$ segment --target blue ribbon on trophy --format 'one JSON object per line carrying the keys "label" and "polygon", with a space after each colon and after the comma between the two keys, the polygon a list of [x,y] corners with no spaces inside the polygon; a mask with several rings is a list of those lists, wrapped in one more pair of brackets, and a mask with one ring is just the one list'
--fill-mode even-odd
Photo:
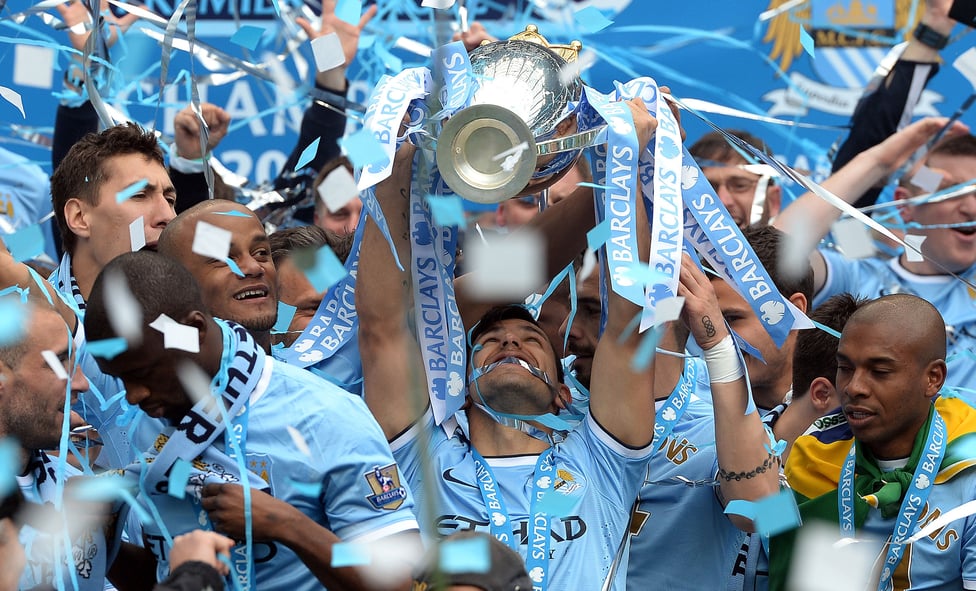
{"label": "blue ribbon on trophy", "polygon": [[645,289],[645,301],[641,322],[641,331],[655,324],[654,312],[657,302],[668,297],[673,297],[677,292],[683,246],[681,172],[681,148],[682,144],[680,127],[654,80],[643,76],[624,84],[617,83],[615,94],[619,99],[641,98],[658,122],[652,155],[648,146],[642,150],[639,159],[639,177],[645,199],[650,201],[649,222],[652,228],[649,262],[650,268],[661,276],[661,281]]}

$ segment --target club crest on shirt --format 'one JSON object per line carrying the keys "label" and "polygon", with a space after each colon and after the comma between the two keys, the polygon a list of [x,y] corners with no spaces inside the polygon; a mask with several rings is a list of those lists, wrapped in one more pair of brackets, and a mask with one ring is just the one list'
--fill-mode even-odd
{"label": "club crest on shirt", "polygon": [[579,478],[575,476],[567,470],[561,468],[557,470],[557,478],[552,490],[567,495],[569,495],[580,489],[584,486],[584,482]]}
{"label": "club crest on shirt", "polygon": [[261,477],[266,483],[271,484],[272,480],[272,476],[273,460],[269,455],[261,453],[247,453],[247,459],[248,469],[255,474]]}
{"label": "club crest on shirt", "polygon": [[406,498],[406,490],[401,484],[397,464],[391,464],[384,467],[374,466],[371,472],[367,472],[364,476],[373,494],[365,496],[371,505],[378,510],[396,510],[401,506]]}

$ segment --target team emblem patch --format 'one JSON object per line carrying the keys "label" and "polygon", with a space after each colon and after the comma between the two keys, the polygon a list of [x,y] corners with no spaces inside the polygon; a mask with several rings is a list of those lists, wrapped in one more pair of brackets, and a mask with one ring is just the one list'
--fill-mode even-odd
{"label": "team emblem patch", "polygon": [[582,480],[576,477],[568,471],[564,469],[557,469],[557,479],[553,488],[556,491],[566,495],[569,495],[582,488],[584,484]]}
{"label": "team emblem patch", "polygon": [[401,486],[399,472],[395,463],[384,467],[374,466],[373,471],[363,474],[373,493],[366,498],[376,510],[396,510],[401,506],[406,498],[406,490]]}

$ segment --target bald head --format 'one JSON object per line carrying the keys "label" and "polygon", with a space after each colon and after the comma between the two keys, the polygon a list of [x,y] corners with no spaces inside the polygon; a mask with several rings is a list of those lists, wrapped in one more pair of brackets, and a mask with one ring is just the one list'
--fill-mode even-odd
{"label": "bald head", "polygon": [[[171,222],[161,236],[157,247],[160,253],[177,261],[189,270],[200,286],[204,302],[214,316],[239,323],[252,332],[262,346],[270,346],[270,330],[275,323],[277,315],[277,273],[271,257],[269,239],[259,218],[243,205],[227,200],[212,200],[202,202],[183,212]],[[221,260],[194,252],[193,245],[199,223],[205,223],[230,233],[230,243],[226,258]]]}
{"label": "bald head", "polygon": [[918,355],[918,361],[924,364],[937,360],[944,360],[946,356],[946,334],[944,320],[938,310],[926,300],[910,294],[892,294],[868,302],[860,307],[850,318],[847,327],[854,324],[884,326],[904,337],[911,335],[910,341]]}
{"label": "bald head", "polygon": [[[207,218],[206,214],[226,214],[230,213],[241,214],[251,218],[260,223],[259,218],[245,206],[233,201],[218,199],[202,201],[182,212],[171,221],[164,230],[159,239],[157,250],[161,253],[181,261],[191,252],[189,247],[192,243],[196,222]],[[207,221],[212,224],[212,219]]]}

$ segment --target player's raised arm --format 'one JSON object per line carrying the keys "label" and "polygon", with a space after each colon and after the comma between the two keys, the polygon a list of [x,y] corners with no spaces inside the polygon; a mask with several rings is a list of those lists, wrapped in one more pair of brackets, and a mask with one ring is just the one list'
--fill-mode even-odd
{"label": "player's raised arm", "polygon": [[[636,448],[646,447],[652,441],[654,424],[653,361],[643,370],[635,371],[631,365],[642,336],[629,325],[642,309],[609,289],[609,296],[606,328],[595,351],[590,385],[590,411],[593,418],[610,434],[626,446]],[[647,145],[657,126],[657,121],[649,113],[640,98],[627,101],[632,112],[640,145]],[[650,241],[647,213],[644,206],[644,200],[638,192],[635,209],[638,249],[645,264]]]}
{"label": "player's raised arm", "polygon": [[[778,486],[779,460],[766,446],[768,440],[758,412],[745,414],[749,401],[743,368],[731,336],[726,326],[712,283],[687,255],[683,256],[678,295],[686,298],[682,316],[702,350],[708,368],[715,423],[715,443],[719,470],[718,475],[720,497],[724,504],[733,499],[754,501],[776,492]],[[735,525],[748,531],[752,528],[751,522],[737,515],[729,515]]]}
{"label": "player's raised arm", "polygon": [[[26,264],[16,261],[6,246],[2,239],[0,239],[0,290],[15,286],[21,289],[27,289],[31,300],[42,306],[50,306],[53,302],[53,308],[64,320],[73,332],[77,325],[77,317],[74,312],[58,295],[57,290],[45,279],[40,279],[41,285],[37,285],[32,277]],[[51,303],[49,303],[45,291],[50,297]]]}
{"label": "player's raised arm", "polygon": [[[823,182],[822,186],[848,203],[853,203],[866,191],[903,165],[907,159],[945,126],[948,118],[937,117],[920,120],[891,136],[883,142],[861,153],[850,162]],[[814,284],[815,292],[822,288],[826,280],[826,266],[822,256],[815,249],[816,245],[827,233],[840,215],[840,210],[813,193],[807,192],[785,209],[776,219],[773,225],[788,234],[795,233],[797,228],[803,228],[810,242],[804,246],[811,251],[811,264],[814,270]],[[946,135],[958,135],[969,130],[963,125],[957,122]]]}
{"label": "player's raised arm", "polygon": [[392,439],[419,419],[429,405],[419,347],[410,326],[412,299],[410,268],[409,205],[412,164],[415,147],[406,142],[397,152],[391,177],[376,186],[375,194],[382,208],[404,270],[400,270],[393,258],[389,245],[373,219],[367,218],[361,248],[356,290],[356,306],[359,318],[359,342],[364,374],[364,398],[388,440]]}

